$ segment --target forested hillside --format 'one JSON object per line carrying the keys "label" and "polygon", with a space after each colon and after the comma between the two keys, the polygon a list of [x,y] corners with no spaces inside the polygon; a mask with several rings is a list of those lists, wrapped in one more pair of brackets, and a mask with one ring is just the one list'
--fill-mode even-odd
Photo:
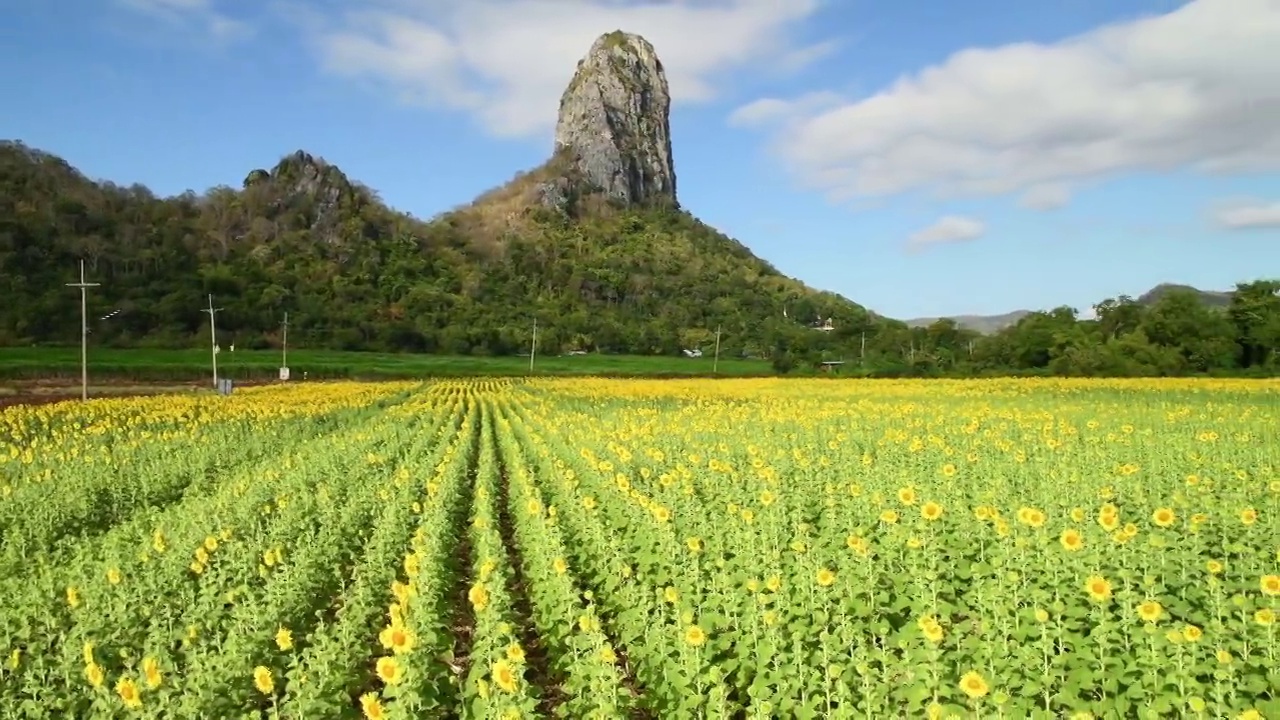
{"label": "forested hillside", "polygon": [[143,187],[91,182],[61,159],[14,143],[0,145],[0,318],[0,344],[61,343],[78,338],[78,295],[63,284],[74,279],[78,259],[85,258],[89,279],[103,284],[90,293],[94,316],[112,316],[92,323],[96,344],[188,347],[207,328],[206,295],[214,295],[221,335],[250,349],[275,343],[285,311],[290,315],[290,335],[299,345],[337,349],[507,354],[526,348],[534,319],[541,321],[540,346],[552,353],[570,349],[646,354],[671,353],[705,344],[718,325],[723,326],[727,353],[767,354],[786,307],[791,317],[829,318],[840,327],[875,333],[886,324],[844,298],[815,291],[783,276],[741,245],[679,210],[612,208],[571,217],[542,208],[524,208],[518,228],[501,234],[479,232],[465,209],[426,223],[385,207],[371,190],[348,180],[338,168],[299,151],[269,170],[250,171],[241,190],[223,187],[161,199]]}
{"label": "forested hillside", "polygon": [[0,144],[0,331],[0,345],[63,344],[78,340],[78,294],[64,284],[75,280],[79,258],[85,258],[89,279],[103,284],[89,293],[92,343],[117,347],[190,347],[207,339],[207,294],[219,305],[220,340],[247,348],[276,346],[284,313],[289,312],[291,343],[298,347],[496,355],[524,352],[537,317],[540,353],[572,351],[674,355],[686,348],[711,349],[716,327],[723,328],[722,354],[773,358],[778,370],[808,369],[821,360],[845,360],[844,372],[908,375],[1026,372],[1112,375],[1265,372],[1280,367],[1280,281],[1256,281],[1210,303],[1194,289],[1166,286],[1137,300],[1125,297],[1099,302],[1096,320],[1079,321],[1071,308],[1032,313],[997,333],[983,336],[944,319],[916,329],[878,316],[851,302],[785,277],[741,245],[681,211],[662,208],[597,207],[571,216],[544,208],[523,208],[504,231],[480,226],[468,208],[426,222],[386,208],[373,191],[347,179],[339,169],[302,152],[287,156],[272,169],[251,171],[240,189],[224,187],[162,199],[145,188],[90,181],[61,159],[16,143]]}

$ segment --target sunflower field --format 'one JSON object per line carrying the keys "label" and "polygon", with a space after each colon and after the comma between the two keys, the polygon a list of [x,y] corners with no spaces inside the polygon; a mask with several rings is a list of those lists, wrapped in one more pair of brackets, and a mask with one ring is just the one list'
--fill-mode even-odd
{"label": "sunflower field", "polygon": [[1209,380],[1000,380],[960,381],[477,379],[407,383],[306,383],[250,388],[229,396],[154,397],[7,408],[0,422],[0,718],[1048,718],[1277,718],[1280,709],[1280,382]]}

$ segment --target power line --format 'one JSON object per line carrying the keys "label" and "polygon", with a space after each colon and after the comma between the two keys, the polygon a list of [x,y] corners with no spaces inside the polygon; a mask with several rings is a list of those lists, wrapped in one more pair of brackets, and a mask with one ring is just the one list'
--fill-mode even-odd
{"label": "power line", "polygon": [[288,328],[289,324],[288,319],[288,313],[286,310],[282,324],[283,329],[282,352],[282,379],[287,379],[288,366],[287,359]]}
{"label": "power line", "polygon": [[534,361],[536,352],[537,340],[537,321],[535,316],[533,323],[533,327],[531,343],[529,371],[532,373],[534,369]]}
{"label": "power line", "polygon": [[82,401],[87,401],[87,337],[88,333],[87,318],[87,289],[91,287],[98,287],[101,283],[88,283],[85,279],[84,259],[80,259],[80,281],[76,283],[67,283],[66,286],[79,288],[81,297],[81,337]]}
{"label": "power line", "polygon": [[213,381],[214,388],[217,389],[218,385],[217,358],[218,349],[216,338],[216,325],[215,318],[216,312],[221,311],[223,308],[214,308],[212,302],[212,294],[208,295],[208,307],[201,311],[209,314],[211,326],[211,350]]}
{"label": "power line", "polygon": [[715,337],[715,348],[713,362],[713,374],[718,374],[718,359],[720,351],[721,328],[718,324]]}

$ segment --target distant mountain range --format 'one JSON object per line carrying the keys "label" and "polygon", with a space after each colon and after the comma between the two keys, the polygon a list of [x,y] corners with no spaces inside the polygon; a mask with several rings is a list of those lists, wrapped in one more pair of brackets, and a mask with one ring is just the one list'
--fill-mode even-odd
{"label": "distant mountain range", "polygon": [[[1012,312],[996,315],[969,315],[949,316],[945,318],[953,320],[962,328],[985,334],[991,334],[1013,325],[1034,311],[1028,310],[1017,310]],[[1232,293],[1228,291],[1208,291],[1181,284],[1163,283],[1136,297],[1137,301],[1144,305],[1154,304],[1170,292],[1182,290],[1196,292],[1200,297],[1202,302],[1210,307],[1225,308],[1231,303]],[[925,327],[944,317],[923,317],[903,321],[910,327]]]}

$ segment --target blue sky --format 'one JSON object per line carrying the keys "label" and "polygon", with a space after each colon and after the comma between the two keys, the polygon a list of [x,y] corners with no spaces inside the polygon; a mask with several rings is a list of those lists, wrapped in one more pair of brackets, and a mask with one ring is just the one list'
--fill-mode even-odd
{"label": "blue sky", "polygon": [[1084,310],[1108,295],[1140,293],[1163,281],[1224,290],[1239,281],[1280,275],[1280,66],[1272,54],[1280,39],[1280,0],[1065,0],[1039,4],[1016,0],[792,0],[786,3],[763,0],[337,0],[234,2],[227,0],[0,0],[6,27],[0,47],[0,135],[61,155],[92,177],[145,184],[162,195],[240,182],[247,173],[299,148],[321,155],[376,191],[392,206],[426,218],[465,202],[547,157],[559,93],[595,36],[620,27],[651,39],[668,71],[674,102],[672,132],[681,204],[742,242],[785,272],[896,318],[1071,306]]}

